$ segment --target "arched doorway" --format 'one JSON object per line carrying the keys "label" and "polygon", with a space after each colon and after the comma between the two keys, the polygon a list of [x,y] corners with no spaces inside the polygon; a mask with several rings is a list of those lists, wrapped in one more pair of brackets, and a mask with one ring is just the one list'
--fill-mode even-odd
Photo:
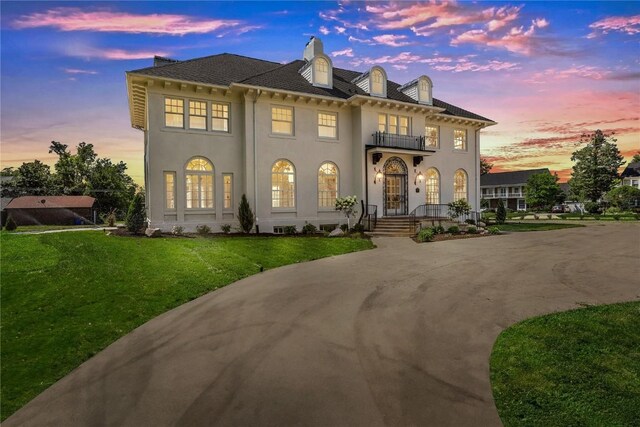
{"label": "arched doorway", "polygon": [[408,188],[407,167],[404,161],[397,157],[392,157],[384,163],[384,216],[408,215],[408,205],[407,200]]}

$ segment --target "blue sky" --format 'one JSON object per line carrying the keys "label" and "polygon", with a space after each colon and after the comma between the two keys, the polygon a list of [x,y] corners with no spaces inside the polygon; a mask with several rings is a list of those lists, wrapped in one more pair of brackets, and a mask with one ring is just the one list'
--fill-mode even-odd
{"label": "blue sky", "polygon": [[1,22],[2,166],[15,166],[35,158],[51,162],[47,149],[51,139],[73,145],[83,141],[95,144],[98,154],[127,162],[136,181],[142,182],[142,134],[130,128],[124,72],[151,64],[154,53],[182,59],[228,52],[281,62],[299,59],[310,35],[320,36],[335,66],[363,71],[375,64],[383,66],[392,80],[403,83],[425,73],[434,80],[434,96],[500,122],[483,132],[482,151],[501,171],[546,166],[567,178],[571,163],[569,158],[581,133],[599,128],[616,133],[621,151],[629,158],[640,146],[640,2],[405,2],[395,3],[373,2],[180,2],[3,2]]}

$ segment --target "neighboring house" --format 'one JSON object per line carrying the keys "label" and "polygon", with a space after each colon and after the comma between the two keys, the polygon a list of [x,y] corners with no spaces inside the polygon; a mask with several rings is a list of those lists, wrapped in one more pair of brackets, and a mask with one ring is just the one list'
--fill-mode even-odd
{"label": "neighboring house", "polygon": [[571,189],[569,183],[560,183],[559,185],[566,198],[563,205],[569,209],[569,212],[584,212],[584,203],[577,200],[572,196]]}
{"label": "neighboring house", "polygon": [[311,38],[304,50],[303,59],[283,64],[226,53],[185,61],[157,58],[153,67],[127,72],[127,82],[132,126],[144,132],[146,207],[151,226],[167,230],[177,224],[189,229],[206,222],[216,232],[222,224],[235,222],[240,195],[246,194],[261,232],[278,232],[288,225],[302,226],[307,222],[319,225],[337,224],[345,219],[334,208],[336,197],[355,195],[367,204],[377,206],[377,216],[406,216],[423,203],[444,204],[457,199],[467,199],[473,210],[479,211],[479,131],[495,122],[432,97],[432,81],[424,75],[403,85],[390,81],[383,67],[375,66],[364,72],[334,68],[319,39]]}
{"label": "neighboring house", "polygon": [[1,197],[0,200],[0,224],[4,227],[7,217],[7,213],[6,208],[9,203],[12,199],[11,197]]}
{"label": "neighboring house", "polygon": [[7,215],[12,217],[17,225],[63,225],[86,224],[95,222],[96,209],[94,209],[96,200],[92,197],[86,196],[23,196],[12,199],[10,203],[6,206]]}
{"label": "neighboring house", "polygon": [[525,198],[525,187],[530,176],[542,173],[550,173],[549,168],[543,168],[539,169],[534,169],[509,172],[491,173],[480,176],[481,194],[481,198],[487,201],[489,208],[494,209],[498,206],[498,199],[502,199],[506,208],[513,210],[523,211],[527,209]]}
{"label": "neighboring house", "polygon": [[628,165],[620,175],[622,185],[626,185],[635,187],[640,189],[640,162],[633,162]]}

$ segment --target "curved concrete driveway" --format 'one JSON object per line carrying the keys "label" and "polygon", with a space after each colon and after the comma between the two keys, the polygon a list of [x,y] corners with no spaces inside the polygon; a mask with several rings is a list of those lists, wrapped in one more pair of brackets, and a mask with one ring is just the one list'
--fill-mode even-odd
{"label": "curved concrete driveway", "polygon": [[487,426],[500,424],[491,393],[488,361],[495,338],[508,325],[534,315],[573,308],[582,303],[599,304],[640,298],[638,250],[640,246],[640,227],[635,224],[614,224],[556,231],[528,233],[418,245],[407,239],[377,239],[378,249],[281,268],[252,277],[188,303],[153,320],[124,337],[55,384],[6,421],[5,426],[28,425],[85,426],[258,425],[376,426],[381,425]]}

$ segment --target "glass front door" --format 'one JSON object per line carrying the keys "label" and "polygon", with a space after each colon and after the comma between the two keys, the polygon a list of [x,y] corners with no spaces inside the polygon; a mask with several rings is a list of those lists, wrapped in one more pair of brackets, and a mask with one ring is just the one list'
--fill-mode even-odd
{"label": "glass front door", "polygon": [[403,160],[397,157],[393,157],[385,163],[384,170],[385,170],[384,187],[384,216],[390,216],[407,215],[407,167]]}

